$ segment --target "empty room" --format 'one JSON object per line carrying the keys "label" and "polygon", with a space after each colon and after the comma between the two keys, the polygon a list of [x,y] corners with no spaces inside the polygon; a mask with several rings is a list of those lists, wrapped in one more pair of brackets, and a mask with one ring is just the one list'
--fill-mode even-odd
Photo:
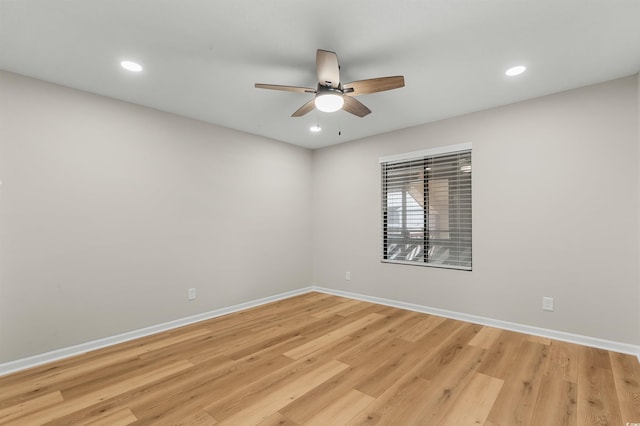
{"label": "empty room", "polygon": [[548,0],[302,1],[0,0],[0,425],[437,425],[466,426],[640,425],[640,2],[636,0]]}

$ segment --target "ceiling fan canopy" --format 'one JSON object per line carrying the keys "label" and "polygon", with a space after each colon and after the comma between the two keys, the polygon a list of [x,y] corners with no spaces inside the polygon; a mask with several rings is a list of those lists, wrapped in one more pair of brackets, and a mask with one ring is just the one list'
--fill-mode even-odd
{"label": "ceiling fan canopy", "polygon": [[355,96],[379,92],[404,87],[404,76],[397,76],[381,77],[356,81],[344,84],[340,83],[340,68],[338,64],[337,56],[335,52],[318,49],[316,53],[316,63],[318,82],[316,89],[306,87],[279,85],[256,83],[257,88],[315,94],[315,97],[303,105],[293,113],[291,117],[301,117],[316,108],[321,111],[328,112],[333,112],[341,109],[362,118],[372,112],[370,109],[353,97]]}

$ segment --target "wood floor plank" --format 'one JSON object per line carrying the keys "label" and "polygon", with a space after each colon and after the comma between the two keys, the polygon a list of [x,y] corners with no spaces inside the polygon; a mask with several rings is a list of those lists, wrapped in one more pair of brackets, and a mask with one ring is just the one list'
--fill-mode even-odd
{"label": "wood floor plank", "polygon": [[343,395],[352,389],[355,383],[365,375],[364,369],[356,367],[350,367],[332,377],[331,379],[317,386],[279,411],[282,414],[298,424],[304,424],[326,407],[330,405],[336,401],[336,395]]}
{"label": "wood floor plank", "polygon": [[[413,363],[403,362],[411,348],[409,343],[383,333],[381,337],[377,334],[372,335],[377,344],[372,348],[366,341],[354,347],[369,348],[360,352],[361,358],[350,358],[351,368],[336,376],[329,381],[319,386],[283,409],[283,413],[298,423],[303,424],[333,402],[337,394],[345,393],[352,389],[367,388],[371,391],[367,384],[370,380],[374,382],[376,386],[385,387],[380,384],[384,380],[388,385],[390,376],[401,376],[407,369],[416,368],[415,360],[420,358],[412,354]],[[386,377],[380,382],[375,381],[381,371]],[[380,369],[385,363],[388,369]],[[343,362],[342,357],[338,355],[338,359]]]}
{"label": "wood floor plank", "polygon": [[59,390],[30,399],[19,403],[15,405],[8,406],[0,411],[0,424],[6,423],[14,420],[24,415],[25,412],[36,411],[42,410],[64,401],[61,393]]}
{"label": "wood floor plank", "polygon": [[290,419],[280,413],[275,413],[257,424],[256,426],[299,426],[299,424],[294,422]]}
{"label": "wood floor plank", "polygon": [[439,341],[438,345],[433,345],[429,354],[429,359],[416,373],[429,381],[434,375],[439,374],[442,369],[447,368],[448,364],[455,358],[458,353],[466,348],[468,344],[477,334],[482,327],[476,324],[462,323],[455,331]]}
{"label": "wood floor plank", "polygon": [[371,425],[375,424],[382,425],[407,425],[418,424],[414,417],[416,412],[412,409],[429,393],[429,382],[419,377],[409,373],[404,376],[372,403],[350,420],[346,425]]}
{"label": "wood floor plank", "polygon": [[337,314],[341,316],[348,316],[356,314],[359,315],[362,310],[366,309],[371,306],[370,303],[362,301],[357,300],[353,300],[351,301],[356,302],[358,303],[354,303],[348,308],[340,310]]}
{"label": "wood floor plank", "polygon": [[410,371],[416,370],[418,360],[402,341],[399,339],[390,345],[389,350],[384,357],[380,357],[379,367],[370,370],[369,373],[355,384],[354,388],[368,395],[375,397],[379,396],[402,377]]}
{"label": "wood floor plank", "polygon": [[613,425],[622,424],[622,419],[608,353],[600,349],[581,347],[579,360],[577,413],[579,424]]}
{"label": "wood floor plank", "polygon": [[58,419],[74,412],[83,407],[90,406],[120,394],[130,389],[142,386],[159,380],[162,378],[192,367],[193,365],[185,361],[172,364],[160,369],[141,375],[134,374],[129,378],[107,387],[79,397],[74,399],[65,400],[57,405],[50,406],[42,410],[38,410],[19,418],[19,421],[25,424],[33,424],[44,423]]}
{"label": "wood floor plank", "polygon": [[[395,387],[402,382],[422,371],[430,371],[429,378],[424,380],[428,384],[428,388],[420,391],[420,402],[414,405],[410,414],[405,414],[405,420],[412,422],[407,424],[429,425],[438,424],[453,402],[464,390],[472,378],[485,355],[485,350],[471,346],[465,345],[451,357],[447,357],[447,364],[437,371],[433,371],[429,368],[425,369],[424,365],[434,362],[428,359],[416,362],[413,368],[408,371],[402,378],[392,385],[376,400],[376,404],[385,403],[390,397],[395,398]],[[378,421],[390,421],[393,425],[393,419],[388,414],[378,419],[374,413],[362,413],[367,415],[367,419],[360,417],[357,422],[377,424]]]}
{"label": "wood floor plank", "polygon": [[222,353],[232,359],[240,359],[250,354],[255,353],[283,342],[288,342],[299,341],[302,339],[294,339],[298,336],[299,332],[289,327],[274,326],[264,331],[252,336],[251,340],[247,342],[242,346],[236,346],[232,348],[226,348]]}
{"label": "wood floor plank", "polygon": [[[480,373],[476,373],[469,384],[443,417],[438,424],[445,426],[452,426],[484,424],[503,385],[503,380],[485,375]],[[516,425],[511,423],[506,423],[506,425]]]}
{"label": "wood floor plank", "polygon": [[580,352],[580,347],[574,344],[558,341],[553,341],[550,347],[549,355],[544,373],[546,375],[559,376],[564,380],[574,383],[577,383],[578,375],[578,364]]}
{"label": "wood floor plank", "polygon": [[423,337],[436,327],[446,320],[446,318],[430,315],[426,315],[416,324],[408,328],[401,331],[399,335],[400,338],[413,342],[418,340]]}
{"label": "wood floor plank", "polygon": [[640,364],[635,356],[617,353],[609,353],[614,380],[623,422],[626,423],[640,423]]}
{"label": "wood floor plank", "polygon": [[319,368],[322,365],[326,364],[327,360],[321,357],[305,357],[303,359],[291,362],[286,366],[268,372],[259,376],[254,377],[252,380],[238,386],[234,386],[223,390],[225,394],[217,395],[205,404],[204,410],[208,412],[217,420],[222,420],[247,407],[272,395],[274,389],[280,389],[287,386],[292,383],[298,381],[300,377]]}
{"label": "wood floor plank", "polygon": [[73,399],[114,386],[116,387],[125,381],[130,379],[132,375],[146,377],[177,363],[184,363],[185,361],[175,356],[164,356],[145,360],[138,358],[125,363],[113,365],[96,372],[92,375],[93,379],[91,381],[81,380],[75,380],[62,386],[61,390],[65,400]]}
{"label": "wood floor plank", "polygon": [[479,370],[479,372],[489,376],[503,379],[507,377],[517,364],[518,360],[517,356],[519,349],[526,337],[525,335],[509,331],[503,330],[488,351],[487,358]]}
{"label": "wood floor plank", "polygon": [[339,303],[338,303],[323,310],[314,313],[312,316],[318,318],[323,318],[335,315],[339,315],[343,312],[347,311],[355,307],[362,307],[362,302],[356,300],[348,299],[344,301]]}
{"label": "wood floor plank", "polygon": [[513,368],[508,376],[504,378],[502,389],[495,402],[487,419],[495,424],[516,425],[526,425],[530,423],[538,396],[548,350],[548,346],[526,340],[522,343],[516,356],[517,363],[514,363]]}
{"label": "wood floor plank", "polygon": [[442,369],[435,374],[431,375],[429,380],[430,386],[430,392],[425,401],[415,410],[419,413],[420,424],[431,425],[439,424],[447,414],[452,405],[467,387],[477,371],[482,362],[486,356],[486,350],[473,346],[467,345],[460,351],[456,353],[455,358],[451,359]]}
{"label": "wood floor plank", "polygon": [[550,375],[543,375],[537,400],[533,412],[533,414],[530,425],[539,425],[576,426],[578,424],[577,417],[577,387],[576,383],[564,380],[562,376]]}
{"label": "wood floor plank", "polygon": [[413,323],[413,316],[401,315],[394,315],[386,318],[367,328],[366,333],[354,334],[358,339],[350,349],[338,355],[338,359],[345,363],[353,366],[365,363],[374,366],[385,361],[390,346],[404,346],[397,339],[397,332],[393,330],[402,330],[405,323]]}
{"label": "wood floor plank", "polygon": [[[188,374],[182,374],[171,380],[157,383],[155,386],[139,389],[122,396],[122,401],[129,401],[128,405],[140,420],[137,424],[161,424],[165,419],[176,411],[192,412],[201,409],[208,399],[202,400],[203,395],[217,394],[213,392],[219,392],[217,395],[225,395],[228,391],[228,387],[223,384],[218,387],[219,380],[226,378],[240,367],[236,362],[222,358],[211,360],[206,364],[197,366],[189,370]],[[241,366],[251,369],[246,364]]]}
{"label": "wood floor plank", "polygon": [[527,340],[534,343],[537,343],[549,346],[552,342],[552,339],[539,336],[531,335],[527,337]]}
{"label": "wood floor plank", "polygon": [[471,340],[468,344],[472,346],[475,346],[486,349],[490,349],[502,333],[502,330],[496,328],[490,327],[483,327]]}
{"label": "wood floor plank", "polygon": [[306,426],[344,425],[373,402],[376,399],[361,392],[352,389],[342,396],[339,396],[334,402],[327,406],[308,421],[304,423]]}
{"label": "wood floor plank", "polygon": [[82,361],[82,356],[62,361],[59,368],[52,368],[44,374],[35,375],[26,380],[11,384],[7,383],[6,387],[0,388],[0,407],[4,405],[1,401],[6,401],[10,398],[35,392],[43,393],[60,386],[67,388],[76,383],[85,383],[84,377],[95,372],[103,372],[106,368],[132,360],[141,355],[150,352],[182,342],[207,335],[210,331],[203,329],[184,334],[180,333],[166,333],[163,339],[145,344],[139,344],[130,348],[104,356],[98,357],[90,362]]}
{"label": "wood floor plank", "polygon": [[376,313],[372,313],[338,329],[325,334],[298,347],[286,352],[285,355],[295,359],[299,359],[321,349],[328,344],[336,341],[351,333],[367,326],[385,317]]}
{"label": "wood floor plank", "polygon": [[183,426],[211,426],[217,424],[216,420],[206,412],[199,409],[192,409],[186,408],[184,409],[177,409],[164,413],[164,415],[151,419],[141,419],[135,422],[132,426],[142,426],[146,425],[151,426],[160,425]]}
{"label": "wood floor plank", "polygon": [[396,337],[398,331],[414,324],[421,320],[423,315],[412,311],[394,309],[386,313],[382,311],[376,313],[384,316],[381,320],[377,321],[369,326],[358,329],[351,335],[358,337],[364,336],[369,337],[375,334],[380,336],[385,335],[391,335]]}
{"label": "wood floor plank", "polygon": [[188,375],[173,380],[135,397],[131,404],[134,412],[138,417],[152,424],[161,422],[167,411],[177,408],[188,410],[193,410],[203,407],[216,401],[223,401],[228,397],[233,398],[238,389],[243,389],[255,383],[257,377],[267,377],[275,371],[281,371],[291,365],[291,360],[276,349],[272,350],[265,350],[239,360],[232,360],[221,357],[195,366]]}
{"label": "wood floor plank", "polygon": [[278,389],[276,389],[267,397],[261,399],[249,406],[220,421],[219,425],[256,424],[276,413],[282,408],[313,388],[328,380],[348,367],[347,365],[336,361],[331,361],[305,374],[294,381]]}
{"label": "wood floor plank", "polygon": [[79,426],[126,426],[134,423],[137,419],[130,409],[125,408],[106,412],[100,417],[95,419],[91,419],[86,422],[76,423]]}
{"label": "wood floor plank", "polygon": [[456,334],[461,330],[465,328],[468,323],[456,321],[449,319],[445,319],[423,336],[413,342],[418,346],[423,347],[425,344],[434,347],[440,347],[452,338],[450,337]]}
{"label": "wood floor plank", "polygon": [[309,293],[167,331],[13,374],[0,378],[0,425],[56,426],[81,425],[206,425],[223,424],[281,426],[365,424],[414,426],[483,424],[487,426],[617,425],[640,420],[640,365],[636,357],[558,341],[320,293]]}

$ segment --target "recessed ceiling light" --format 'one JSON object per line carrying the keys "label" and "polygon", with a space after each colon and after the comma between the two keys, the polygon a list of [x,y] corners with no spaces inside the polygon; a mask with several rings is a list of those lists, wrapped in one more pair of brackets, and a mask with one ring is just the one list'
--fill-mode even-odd
{"label": "recessed ceiling light", "polygon": [[516,76],[523,73],[526,69],[526,67],[521,65],[519,66],[515,66],[510,68],[505,71],[505,74],[508,76]]}
{"label": "recessed ceiling light", "polygon": [[321,131],[321,127],[318,125],[313,125],[315,126],[311,126],[310,129],[311,132],[319,132]]}
{"label": "recessed ceiling light", "polygon": [[120,65],[125,69],[132,72],[140,72],[144,69],[143,68],[140,64],[132,61],[124,60],[120,62]]}

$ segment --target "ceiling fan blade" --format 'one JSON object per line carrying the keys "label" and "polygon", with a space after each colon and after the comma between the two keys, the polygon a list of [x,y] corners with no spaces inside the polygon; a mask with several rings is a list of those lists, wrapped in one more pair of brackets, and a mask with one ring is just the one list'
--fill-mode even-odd
{"label": "ceiling fan blade", "polygon": [[267,84],[256,83],[255,86],[256,88],[276,90],[295,92],[308,93],[316,93],[315,89],[303,87],[279,85]]}
{"label": "ceiling fan blade", "polygon": [[334,52],[318,49],[316,56],[316,61],[318,80],[319,84],[335,88],[338,88],[340,83],[339,67],[336,53]]}
{"label": "ceiling fan blade", "polygon": [[383,77],[363,80],[351,82],[343,85],[344,94],[350,96],[355,96],[389,90],[399,88],[405,85],[403,76],[393,76],[391,77]]}
{"label": "ceiling fan blade", "polygon": [[343,110],[359,117],[363,117],[371,113],[371,110],[359,101],[352,97],[347,96],[343,96],[344,100]]}
{"label": "ceiling fan blade", "polygon": [[300,117],[308,113],[314,109],[315,107],[315,98],[301,106],[297,111],[295,111],[292,115],[292,117]]}

